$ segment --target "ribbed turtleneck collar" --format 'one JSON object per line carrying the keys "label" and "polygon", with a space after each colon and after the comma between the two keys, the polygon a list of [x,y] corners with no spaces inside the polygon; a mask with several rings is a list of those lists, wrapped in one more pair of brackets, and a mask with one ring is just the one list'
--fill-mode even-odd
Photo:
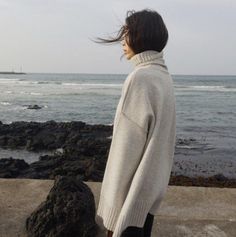
{"label": "ribbed turtleneck collar", "polygon": [[140,53],[134,55],[130,60],[135,66],[138,66],[152,64],[157,64],[165,67],[166,68],[167,68],[164,61],[163,56],[163,51],[160,52],[152,50],[147,50]]}

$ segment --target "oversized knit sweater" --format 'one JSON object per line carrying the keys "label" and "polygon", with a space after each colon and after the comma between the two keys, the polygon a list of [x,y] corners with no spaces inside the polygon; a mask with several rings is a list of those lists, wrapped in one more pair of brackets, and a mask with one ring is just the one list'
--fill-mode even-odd
{"label": "oversized knit sweater", "polygon": [[173,81],[164,62],[163,53],[152,50],[148,50],[135,55],[130,59],[134,64],[134,69],[127,77],[123,85],[120,99],[116,110],[113,127],[112,139],[105,171],[100,194],[100,198],[97,211],[97,215],[103,219],[103,223],[106,228],[114,232],[112,237],[120,237],[123,230],[130,226],[143,227],[148,213],[155,215],[157,214],[161,202],[167,189],[173,162],[176,136],[176,123],[175,100]]}

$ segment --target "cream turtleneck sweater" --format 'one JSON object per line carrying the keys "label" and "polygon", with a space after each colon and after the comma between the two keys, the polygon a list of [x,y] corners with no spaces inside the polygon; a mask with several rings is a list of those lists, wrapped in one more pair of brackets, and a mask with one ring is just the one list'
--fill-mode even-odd
{"label": "cream turtleneck sweater", "polygon": [[147,50],[132,57],[130,61],[135,65],[134,69],[127,77],[123,85],[120,99],[116,111],[113,128],[112,140],[101,189],[99,202],[97,211],[97,215],[103,219],[103,223],[106,228],[113,231],[113,237],[120,237],[122,232],[129,226],[143,227],[147,214],[157,215],[160,204],[167,189],[173,162],[176,136],[176,123],[175,100],[173,81],[168,71],[163,58],[163,52],[159,52],[151,50]]}

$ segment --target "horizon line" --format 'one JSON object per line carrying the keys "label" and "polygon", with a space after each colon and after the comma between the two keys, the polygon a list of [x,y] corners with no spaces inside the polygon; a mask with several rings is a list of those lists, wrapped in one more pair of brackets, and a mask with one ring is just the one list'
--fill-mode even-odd
{"label": "horizon line", "polygon": [[[25,72],[12,71],[0,71],[0,74],[4,74],[4,72],[9,72],[9,76],[12,72],[12,76],[14,74],[84,74],[101,75],[127,75],[130,73],[98,73],[80,72],[29,72],[23,71]],[[171,75],[176,76],[236,76],[236,74],[193,74],[175,73],[170,73]]]}

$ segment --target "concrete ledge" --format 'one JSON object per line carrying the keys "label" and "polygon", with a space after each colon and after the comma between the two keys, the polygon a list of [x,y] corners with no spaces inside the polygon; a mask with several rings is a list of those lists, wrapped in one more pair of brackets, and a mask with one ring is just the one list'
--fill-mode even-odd
{"label": "concrete ledge", "polygon": [[[175,186],[169,186],[166,194],[159,210],[159,214],[155,217],[153,227],[152,237],[236,237],[236,189],[222,188],[191,187]],[[41,202],[45,200],[48,193],[53,186],[54,180],[24,179],[2,179],[0,181],[0,237],[26,237],[24,226],[26,218]],[[101,182],[85,182],[91,189],[94,195],[97,208],[100,192]],[[98,237],[105,237],[105,229],[100,218],[96,215],[96,221],[99,225],[101,229]]]}

